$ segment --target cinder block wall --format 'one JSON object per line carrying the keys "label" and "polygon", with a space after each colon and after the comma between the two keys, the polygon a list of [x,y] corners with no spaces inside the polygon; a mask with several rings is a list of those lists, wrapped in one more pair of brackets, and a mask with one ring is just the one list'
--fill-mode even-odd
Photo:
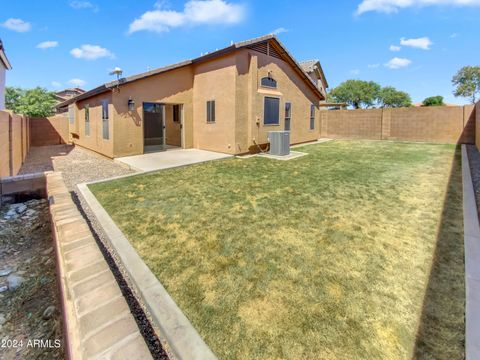
{"label": "cinder block wall", "polygon": [[57,115],[49,117],[38,117],[30,118],[30,146],[41,146],[50,145],[65,144],[68,142],[69,134],[68,116],[64,115]]}
{"label": "cinder block wall", "polygon": [[382,139],[382,109],[369,109],[365,110],[353,110],[323,111],[322,114],[321,135],[325,137],[338,138],[367,139],[378,140]]}
{"label": "cinder block wall", "polygon": [[476,103],[475,108],[475,141],[477,149],[480,151],[480,101]]}
{"label": "cinder block wall", "polygon": [[360,139],[413,141],[448,143],[475,143],[475,107],[471,105],[450,107],[445,106],[439,107],[421,107],[356,110],[322,111],[322,122],[321,137]]}
{"label": "cinder block wall", "polygon": [[0,111],[0,177],[11,176],[17,175],[27,155],[29,148],[29,120],[25,117],[5,111]]}

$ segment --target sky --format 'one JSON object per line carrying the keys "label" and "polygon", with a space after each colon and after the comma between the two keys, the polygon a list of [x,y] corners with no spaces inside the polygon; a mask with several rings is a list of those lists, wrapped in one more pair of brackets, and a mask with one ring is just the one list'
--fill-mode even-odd
{"label": "sky", "polygon": [[480,39],[478,35],[478,25],[480,17],[480,0],[313,0],[309,1],[197,0],[178,1],[116,0],[38,0],[5,1],[1,3],[0,22],[0,36],[13,69],[7,73],[7,86],[33,87],[40,86],[53,91],[77,85],[87,90],[114,79],[108,72],[119,66],[127,76],[199,56],[203,53],[227,46],[234,42],[274,33],[297,60],[319,59],[331,88],[348,79],[373,80],[384,86],[393,86],[410,94],[414,102],[420,102],[428,96],[442,95],[447,103],[464,104],[469,99],[453,97],[451,78],[464,65],[480,65]]}

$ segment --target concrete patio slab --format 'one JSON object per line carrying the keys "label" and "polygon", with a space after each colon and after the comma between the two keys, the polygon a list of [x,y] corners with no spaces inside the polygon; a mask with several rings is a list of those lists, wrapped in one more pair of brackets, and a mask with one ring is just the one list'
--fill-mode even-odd
{"label": "concrete patio slab", "polygon": [[142,172],[152,171],[188,165],[209,161],[229,158],[234,156],[227,154],[196,149],[171,149],[161,152],[149,153],[141,155],[131,156],[116,158],[115,160],[128,166],[134,170]]}
{"label": "concrete patio slab", "polygon": [[266,153],[258,154],[259,157],[261,157],[278,160],[285,161],[295,159],[309,154],[306,153],[294,151],[291,151],[290,154],[282,156],[274,155]]}

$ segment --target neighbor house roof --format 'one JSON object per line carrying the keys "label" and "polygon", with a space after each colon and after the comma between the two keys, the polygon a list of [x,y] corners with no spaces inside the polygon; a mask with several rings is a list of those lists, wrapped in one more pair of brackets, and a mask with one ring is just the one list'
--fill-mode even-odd
{"label": "neighbor house roof", "polygon": [[176,69],[193,64],[210,60],[229,53],[235,50],[270,41],[274,41],[278,48],[280,55],[284,56],[287,61],[291,64],[302,78],[322,100],[324,97],[308,74],[302,68],[298,62],[293,57],[275,35],[270,34],[264,36],[252,39],[231,44],[230,46],[208,53],[193,59],[184,61],[142,73],[106,83],[75,97],[58,104],[57,107],[64,107],[70,104],[105,92],[113,88],[142,79]]}
{"label": "neighbor house roof", "polygon": [[[55,96],[58,101],[63,102],[76,96],[82,94],[86,92],[86,91],[80,88],[76,87],[77,88],[68,88],[55,92],[54,96]],[[75,93],[75,95],[65,94],[69,92],[71,93]]]}
{"label": "neighbor house roof", "polygon": [[317,68],[320,73],[320,75],[325,83],[325,87],[328,88],[329,86],[319,60],[318,59],[314,59],[312,60],[308,60],[300,62],[300,65],[305,72],[308,73],[314,72]]}
{"label": "neighbor house roof", "polygon": [[8,70],[12,69],[12,67],[4,51],[4,49],[2,41],[0,39],[0,60],[4,65],[4,67]]}

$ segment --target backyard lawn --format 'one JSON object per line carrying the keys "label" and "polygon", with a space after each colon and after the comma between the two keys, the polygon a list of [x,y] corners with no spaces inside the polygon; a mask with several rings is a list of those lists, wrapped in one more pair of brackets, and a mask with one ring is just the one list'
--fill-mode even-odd
{"label": "backyard lawn", "polygon": [[258,157],[217,161],[92,185],[91,189],[217,356],[221,359],[464,359],[464,286],[462,192],[459,150],[455,146],[371,141],[335,141],[296,149],[309,155],[289,161],[279,161]]}

